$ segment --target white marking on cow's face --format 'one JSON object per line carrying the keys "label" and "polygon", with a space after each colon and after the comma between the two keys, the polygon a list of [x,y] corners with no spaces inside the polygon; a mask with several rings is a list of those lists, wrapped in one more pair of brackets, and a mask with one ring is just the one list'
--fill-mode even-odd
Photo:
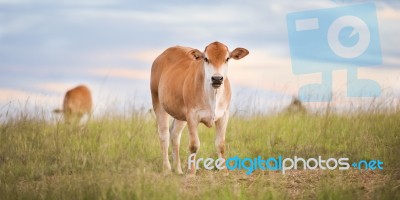
{"label": "white marking on cow's face", "polygon": [[[214,89],[218,89],[223,84],[226,79],[228,72],[228,62],[230,58],[229,56],[229,52],[227,52],[225,57],[225,61],[219,66],[215,66],[212,61],[211,62],[208,56],[205,52],[204,63],[205,79],[205,83],[209,85],[210,86],[214,87]],[[222,81],[218,81],[218,77],[222,77]],[[214,82],[213,80],[214,77]]]}

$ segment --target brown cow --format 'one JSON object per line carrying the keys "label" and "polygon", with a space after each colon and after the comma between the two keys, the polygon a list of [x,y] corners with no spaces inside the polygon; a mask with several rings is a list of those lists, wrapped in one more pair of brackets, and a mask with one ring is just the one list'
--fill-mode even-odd
{"label": "brown cow", "polygon": [[[204,52],[191,48],[178,46],[169,48],[160,55],[156,59],[153,63],[151,73],[151,88],[153,108],[156,115],[159,136],[161,144],[163,161],[163,170],[167,173],[171,172],[171,167],[168,157],[168,151],[170,135],[171,133],[171,138],[174,169],[177,173],[182,174],[179,153],[179,148],[182,129],[188,124],[190,142],[189,146],[190,154],[196,154],[200,146],[197,129],[198,123],[203,123],[208,127],[216,126],[216,137],[215,144],[219,158],[225,158],[225,133],[228,121],[229,113],[229,107],[231,96],[231,90],[229,80],[227,76],[228,68],[228,62],[231,58],[238,60],[248,55],[249,51],[243,48],[237,48],[230,53],[228,49],[223,43],[215,42],[207,46]],[[194,164],[190,166],[189,174],[195,175],[196,171]],[[169,131],[169,115],[174,118],[173,125]],[[192,157],[195,161],[195,155]]]}
{"label": "brown cow", "polygon": [[70,123],[72,120],[75,121],[79,122],[81,118],[83,115],[88,114],[90,118],[92,106],[92,99],[90,90],[84,85],[80,85],[66,92],[64,99],[63,105],[63,109],[55,109],[54,112],[57,113],[62,113],[64,114],[64,118],[66,123]]}

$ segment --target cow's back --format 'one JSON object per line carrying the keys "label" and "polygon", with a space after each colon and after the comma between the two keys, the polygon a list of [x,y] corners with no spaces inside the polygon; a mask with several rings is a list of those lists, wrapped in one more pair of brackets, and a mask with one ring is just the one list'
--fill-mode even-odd
{"label": "cow's back", "polygon": [[157,112],[158,106],[162,106],[170,115],[177,119],[183,120],[185,119],[184,112],[185,114],[183,96],[183,87],[186,78],[194,69],[194,67],[190,66],[196,63],[190,56],[189,52],[192,48],[177,46],[166,49],[161,55],[157,57],[153,63],[152,67],[151,76],[151,81],[150,86],[152,95],[153,107]]}
{"label": "cow's back", "polygon": [[68,91],[67,92],[65,96],[63,106],[64,112],[71,114],[73,114],[82,115],[86,113],[90,113],[92,108],[92,99],[90,90],[85,86],[81,85]]}
{"label": "cow's back", "polygon": [[188,47],[175,46],[177,47],[172,47],[165,50],[162,54],[157,57],[153,63],[151,73],[151,90],[152,94],[157,94],[158,92],[159,82],[163,73],[171,68],[175,67],[179,67],[175,65],[184,60],[189,60],[189,57],[187,53],[192,49]]}

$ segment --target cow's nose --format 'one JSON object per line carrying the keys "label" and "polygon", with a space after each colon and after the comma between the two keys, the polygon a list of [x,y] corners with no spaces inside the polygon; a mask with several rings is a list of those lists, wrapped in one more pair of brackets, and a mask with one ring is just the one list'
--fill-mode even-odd
{"label": "cow's nose", "polygon": [[212,84],[211,82],[212,87],[217,88],[219,88],[221,85],[223,81],[223,76],[217,75],[216,76],[212,76],[211,78]]}
{"label": "cow's nose", "polygon": [[223,80],[223,76],[212,76],[211,78],[212,82],[222,82]]}

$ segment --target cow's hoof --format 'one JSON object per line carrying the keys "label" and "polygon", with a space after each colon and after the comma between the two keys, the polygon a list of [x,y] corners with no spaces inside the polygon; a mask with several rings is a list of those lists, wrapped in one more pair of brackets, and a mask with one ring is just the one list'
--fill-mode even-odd
{"label": "cow's hoof", "polygon": [[195,177],[196,175],[196,170],[189,170],[186,176],[187,177]]}
{"label": "cow's hoof", "polygon": [[176,173],[179,175],[183,175],[183,173],[182,169],[178,169],[177,171],[176,169]]}
{"label": "cow's hoof", "polygon": [[192,178],[196,177],[196,174],[194,174],[188,173],[187,175],[186,173],[186,178]]}
{"label": "cow's hoof", "polygon": [[163,175],[166,176],[170,176],[172,173],[171,169],[164,169],[163,171]]}

